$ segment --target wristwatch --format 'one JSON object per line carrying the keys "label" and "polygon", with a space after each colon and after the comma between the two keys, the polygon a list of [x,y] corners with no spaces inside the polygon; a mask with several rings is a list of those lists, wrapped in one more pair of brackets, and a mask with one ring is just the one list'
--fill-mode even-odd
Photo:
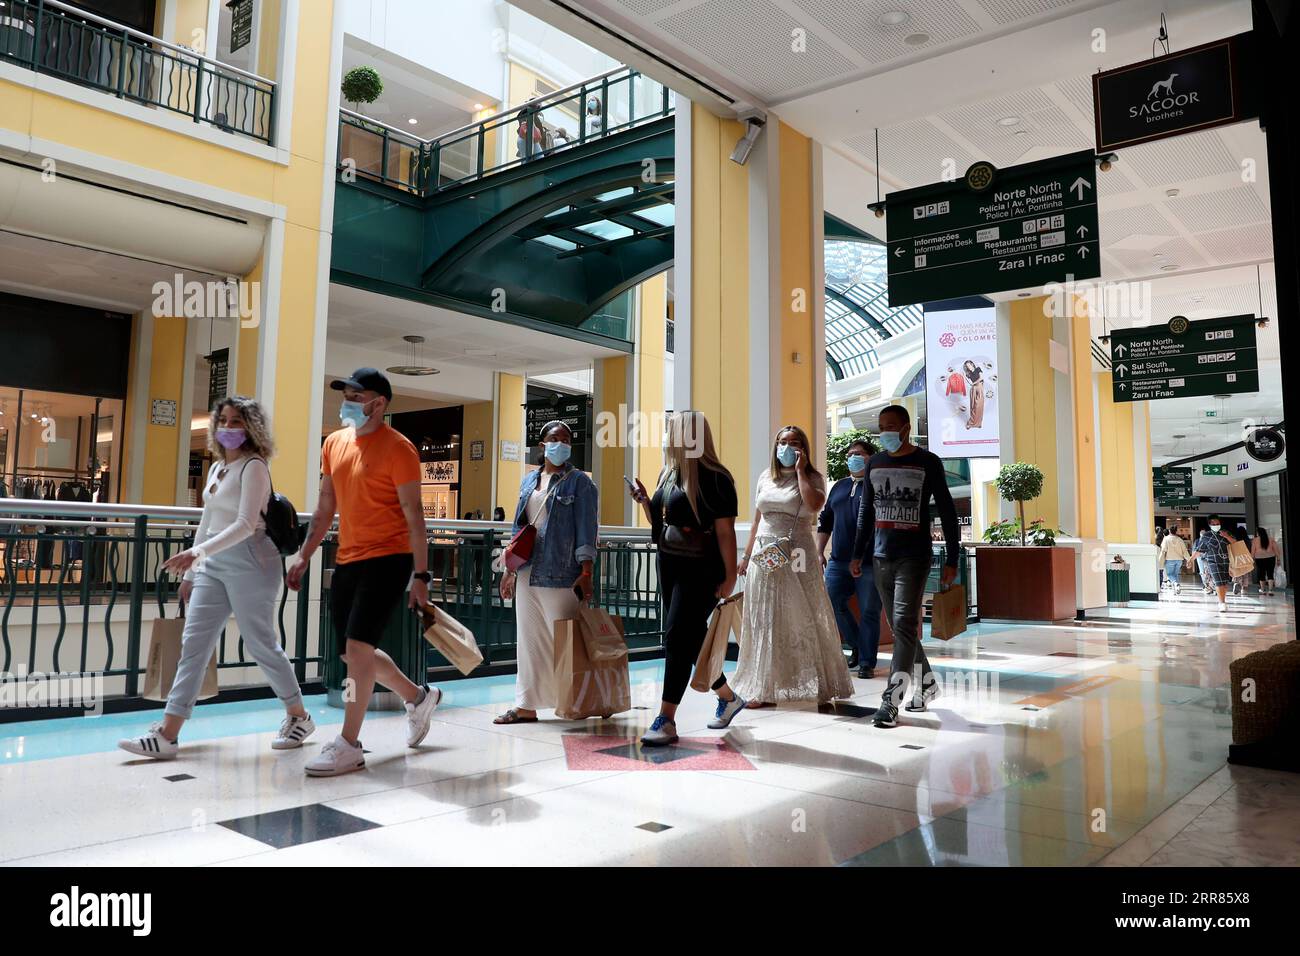
{"label": "wristwatch", "polygon": [[430,583],[432,578],[431,573],[427,571],[415,572],[412,576],[413,580],[419,580],[426,584]]}

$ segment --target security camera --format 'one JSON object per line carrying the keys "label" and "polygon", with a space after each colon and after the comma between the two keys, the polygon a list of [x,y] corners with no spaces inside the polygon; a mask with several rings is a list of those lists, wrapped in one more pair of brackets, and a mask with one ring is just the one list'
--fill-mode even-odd
{"label": "security camera", "polygon": [[746,111],[739,114],[738,119],[745,123],[745,134],[737,143],[730,156],[730,160],[740,165],[746,164],[755,143],[766,123],[766,115],[759,111]]}

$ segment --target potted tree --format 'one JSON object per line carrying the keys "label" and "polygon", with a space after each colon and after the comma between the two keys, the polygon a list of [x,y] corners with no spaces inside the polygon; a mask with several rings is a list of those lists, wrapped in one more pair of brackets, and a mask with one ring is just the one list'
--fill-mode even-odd
{"label": "potted tree", "polygon": [[855,442],[865,442],[868,449],[868,458],[880,448],[867,429],[853,429],[831,436],[827,442],[827,480],[831,483],[848,476],[849,472],[845,460],[849,446]]}
{"label": "potted tree", "polygon": [[[365,119],[350,119],[340,125],[340,131],[343,141],[340,148],[340,155],[353,161],[357,172],[370,175],[382,174],[383,141],[384,131],[382,127]],[[357,66],[347,71],[341,82],[341,96],[351,104],[353,112],[361,113],[362,105],[373,103],[383,93],[383,82],[377,71],[369,66]]]}
{"label": "potted tree", "polygon": [[993,522],[984,532],[985,545],[976,548],[977,595],[980,618],[1029,621],[1053,621],[1075,618],[1077,605],[1074,548],[1056,546],[1056,536],[1062,532],[1047,525],[1039,518],[1026,524],[1025,503],[1041,496],[1044,478],[1042,471],[1032,464],[1020,461],[1003,465],[994,483],[1002,498],[1018,506],[1019,519]]}

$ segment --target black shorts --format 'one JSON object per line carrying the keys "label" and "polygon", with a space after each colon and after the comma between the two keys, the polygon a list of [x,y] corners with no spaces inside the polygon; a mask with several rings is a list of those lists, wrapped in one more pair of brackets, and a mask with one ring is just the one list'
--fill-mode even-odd
{"label": "black shorts", "polygon": [[393,610],[404,598],[413,568],[413,555],[409,552],[371,558],[335,566],[330,589],[331,615],[341,653],[348,638],[378,647]]}

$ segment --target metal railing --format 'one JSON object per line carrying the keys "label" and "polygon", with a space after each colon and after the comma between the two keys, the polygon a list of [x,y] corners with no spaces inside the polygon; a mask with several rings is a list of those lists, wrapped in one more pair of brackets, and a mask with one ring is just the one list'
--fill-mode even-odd
{"label": "metal railing", "polygon": [[55,0],[10,0],[0,11],[0,62],[10,62],[142,104],[189,116],[192,120],[269,144],[273,141],[276,100],[275,82]]}
{"label": "metal railing", "polygon": [[342,175],[353,174],[423,196],[511,168],[671,115],[675,108],[675,95],[668,87],[630,67],[622,67],[534,99],[523,106],[499,113],[428,140],[346,109],[341,109],[337,161]]}
{"label": "metal railing", "polygon": [[[202,510],[193,508],[0,499],[0,682],[46,679],[51,675],[102,681],[104,704],[115,710],[138,701],[148,661],[148,639],[154,619],[177,615],[178,579],[161,571],[164,560],[190,545]],[[487,666],[511,664],[515,658],[514,606],[500,597],[494,563],[510,534],[508,526],[484,522],[427,522],[432,599],[474,632]],[[602,528],[595,565],[596,604],[623,618],[628,646],[634,651],[653,651],[662,646],[657,569],[647,532]],[[331,576],[337,544],[332,533],[321,550],[321,585],[315,587],[310,573],[298,593],[282,590],[277,606],[278,635],[301,683],[330,682],[338,651],[329,610]],[[231,620],[217,648],[223,692],[261,687],[261,678]],[[414,615],[398,608],[388,626],[407,653],[404,668],[417,675],[450,667],[420,636]],[[0,707],[0,720],[63,715],[56,707]]]}

